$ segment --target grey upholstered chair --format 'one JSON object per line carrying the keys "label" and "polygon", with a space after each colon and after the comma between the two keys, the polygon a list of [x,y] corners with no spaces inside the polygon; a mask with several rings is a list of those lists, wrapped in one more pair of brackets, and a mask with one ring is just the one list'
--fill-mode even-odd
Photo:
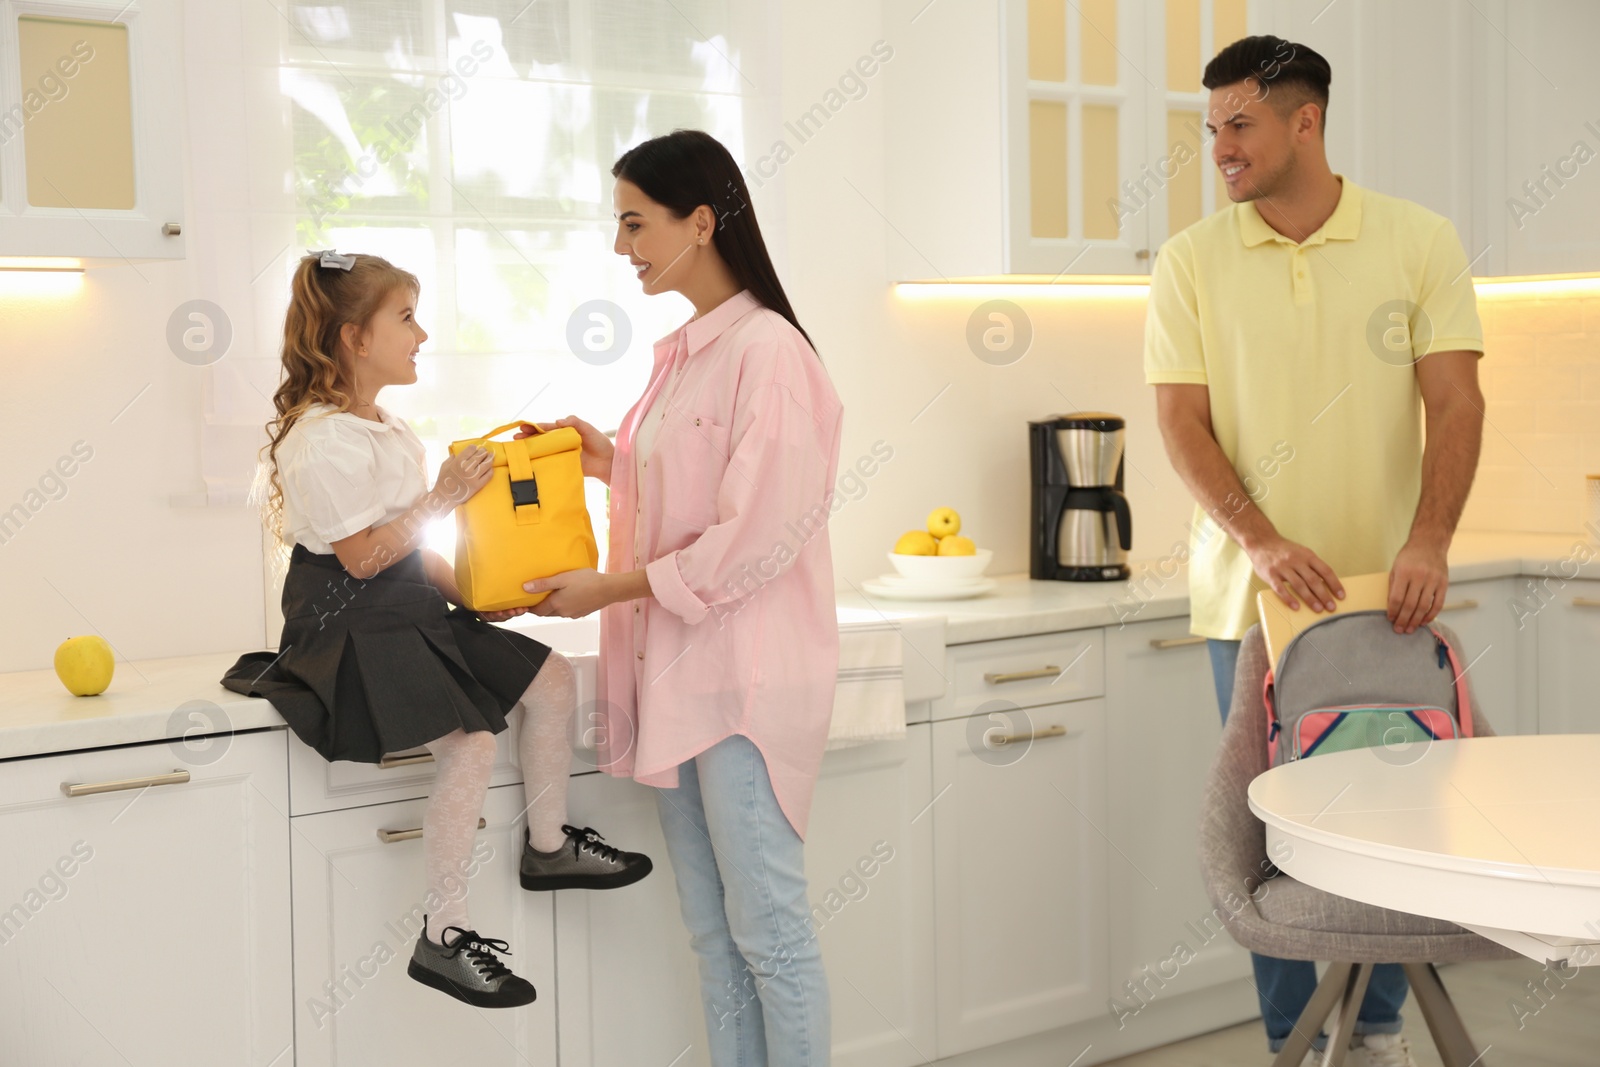
{"label": "grey upholstered chair", "polygon": [[[1435,969],[1434,963],[1508,958],[1515,953],[1450,923],[1376,907],[1328,894],[1279,873],[1268,882],[1269,893],[1256,894],[1267,865],[1264,824],[1248,809],[1247,790],[1252,780],[1267,769],[1266,716],[1261,690],[1269,663],[1259,626],[1248,631],[1240,651],[1232,705],[1208,782],[1201,822],[1200,851],[1203,879],[1217,914],[1238,944],[1256,953],[1290,959],[1331,962],[1273,1067],[1297,1067],[1330,1016],[1337,1014],[1323,1062],[1331,1067],[1341,1064],[1374,963],[1401,963],[1446,1067],[1483,1065]],[[1493,734],[1473,698],[1475,736]],[[1241,909],[1238,904],[1247,893],[1252,899]]]}

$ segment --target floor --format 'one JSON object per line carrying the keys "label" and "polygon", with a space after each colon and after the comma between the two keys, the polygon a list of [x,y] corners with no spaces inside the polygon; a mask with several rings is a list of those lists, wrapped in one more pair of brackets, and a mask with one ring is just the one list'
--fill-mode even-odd
{"label": "floor", "polygon": [[[1441,976],[1483,1057],[1476,1067],[1591,1067],[1600,1062],[1600,967],[1549,974],[1529,959],[1454,965],[1441,969]],[[1111,1062],[1106,1067],[1269,1067],[1271,1059],[1259,1021],[1254,1021]],[[1440,1067],[1441,1062],[1413,998],[1404,1010],[1406,1033],[1419,1067]],[[1543,984],[1542,1000],[1536,999],[1525,983]],[[1560,974],[1572,976],[1564,984]]]}

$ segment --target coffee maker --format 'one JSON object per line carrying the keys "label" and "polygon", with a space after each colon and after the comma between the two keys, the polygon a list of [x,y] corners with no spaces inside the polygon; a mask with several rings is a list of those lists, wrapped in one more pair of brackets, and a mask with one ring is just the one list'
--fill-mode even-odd
{"label": "coffee maker", "polygon": [[1032,499],[1030,575],[1033,579],[1076,581],[1115,581],[1128,579],[1127,553],[1131,546],[1131,513],[1124,489],[1124,418],[1102,412],[1077,412],[1029,422]]}

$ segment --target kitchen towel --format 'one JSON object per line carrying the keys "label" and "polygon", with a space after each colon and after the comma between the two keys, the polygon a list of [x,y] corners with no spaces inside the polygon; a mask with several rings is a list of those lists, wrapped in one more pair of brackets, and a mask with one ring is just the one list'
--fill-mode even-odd
{"label": "kitchen towel", "polygon": [[897,625],[885,621],[840,625],[840,661],[827,749],[843,748],[878,741],[902,739],[906,734],[903,668],[903,641]]}

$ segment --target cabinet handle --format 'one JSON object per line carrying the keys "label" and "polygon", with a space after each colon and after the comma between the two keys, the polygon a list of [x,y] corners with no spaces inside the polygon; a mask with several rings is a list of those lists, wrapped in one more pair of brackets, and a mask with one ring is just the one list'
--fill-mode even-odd
{"label": "cabinet handle", "polygon": [[422,753],[420,754],[386,756],[382,757],[378,764],[380,769],[391,769],[434,761],[435,757],[430,753]]}
{"label": "cabinet handle", "polygon": [[[385,844],[391,844],[423,837],[423,828],[419,826],[401,830],[392,830],[378,829],[377,834],[381,842]],[[479,830],[486,828],[486,820],[480,816],[477,826]]]}
{"label": "cabinet handle", "polygon": [[1440,608],[1440,613],[1463,610],[1471,610],[1479,607],[1479,602],[1474,599],[1466,599],[1461,601],[1446,604]]}
{"label": "cabinet handle", "polygon": [[179,236],[182,232],[181,224],[177,223],[165,223],[162,228],[163,235],[168,236]]}
{"label": "cabinet handle", "polygon": [[75,783],[61,783],[61,789],[67,797],[77,797],[110,792],[140,789],[152,786],[171,785],[188,783],[192,778],[188,770],[176,770],[170,773],[149,775],[135,778],[89,784]]}
{"label": "cabinet handle", "polygon": [[1209,639],[1199,635],[1181,638],[1163,639],[1151,639],[1150,644],[1153,649],[1164,650],[1203,644]]}
{"label": "cabinet handle", "polygon": [[1600,599],[1585,597],[1574,597],[1571,604],[1575,607],[1594,608],[1600,608]]}
{"label": "cabinet handle", "polygon": [[1055,676],[1060,674],[1062,669],[1052,664],[1038,669],[1017,672],[1003,673],[985,673],[983,677],[986,684],[992,685]]}
{"label": "cabinet handle", "polygon": [[1020,742],[1039,740],[1048,738],[1066,736],[1069,730],[1063,725],[1057,724],[1027,733],[1009,734],[997,736],[986,736],[984,740],[985,746],[992,749],[1005,747]]}

